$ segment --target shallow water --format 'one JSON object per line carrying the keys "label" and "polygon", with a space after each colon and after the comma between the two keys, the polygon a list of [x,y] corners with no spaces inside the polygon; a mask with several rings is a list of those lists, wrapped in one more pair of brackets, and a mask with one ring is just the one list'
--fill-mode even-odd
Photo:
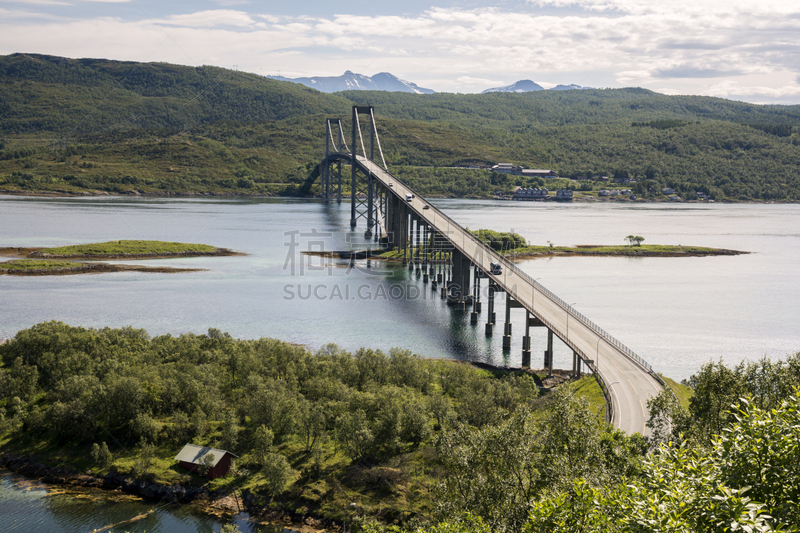
{"label": "shallow water", "polygon": [[101,530],[109,532],[152,533],[158,532],[181,533],[209,533],[219,531],[225,523],[235,523],[243,533],[291,533],[294,531],[281,526],[253,523],[244,512],[225,520],[201,513],[195,506],[148,502],[123,494],[98,490],[71,491],[27,479],[4,470],[0,469],[0,531],[11,533],[74,533]]}

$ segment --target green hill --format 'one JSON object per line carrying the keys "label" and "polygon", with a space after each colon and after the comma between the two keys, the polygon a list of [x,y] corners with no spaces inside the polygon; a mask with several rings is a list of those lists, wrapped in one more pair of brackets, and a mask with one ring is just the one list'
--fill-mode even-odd
{"label": "green hill", "polygon": [[[414,95],[406,93],[368,92],[323,93],[296,84],[209,66],[197,67],[91,59],[71,59],[31,54],[0,55],[0,190],[127,193],[298,194],[324,152],[324,118],[333,116],[348,120],[352,103],[375,105],[382,143],[391,171],[426,194],[485,197],[498,189],[509,193],[516,186],[579,187],[578,183],[557,182],[449,168],[469,163],[511,162],[530,167],[554,168],[563,177],[626,174],[639,182],[628,186],[643,197],[663,198],[662,188],[670,187],[688,200],[699,190],[718,200],[800,200],[800,106],[762,106],[698,96],[667,96],[638,88],[520,93]],[[583,184],[583,192],[596,195],[600,185]]]}

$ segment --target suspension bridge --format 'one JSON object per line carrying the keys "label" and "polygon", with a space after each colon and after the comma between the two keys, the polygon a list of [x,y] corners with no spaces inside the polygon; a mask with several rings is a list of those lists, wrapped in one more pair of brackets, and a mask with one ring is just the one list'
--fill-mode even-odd
{"label": "suspension bridge", "polygon": [[[381,148],[372,106],[353,106],[350,145],[346,143],[342,119],[327,118],[325,155],[320,164],[321,194],[325,200],[342,199],[343,163],[350,166],[351,227],[355,228],[362,219],[366,224],[365,236],[403,252],[403,262],[452,305],[470,311],[471,323],[477,326],[483,316],[486,335],[492,336],[502,323],[503,349],[509,350],[515,325],[522,331],[522,367],[531,368],[531,331],[541,331],[547,338],[542,364],[550,375],[553,371],[553,344],[556,337],[573,351],[572,371],[579,376],[585,366],[595,375],[605,395],[608,419],[614,426],[628,433],[646,434],[647,400],[661,391],[666,385],[648,363],[619,341],[450,218],[389,172]],[[365,146],[361,115],[367,115],[368,142]],[[502,306],[501,322],[497,321],[496,306]],[[481,283],[486,283],[486,297],[482,299]],[[376,147],[382,164],[375,161]]]}

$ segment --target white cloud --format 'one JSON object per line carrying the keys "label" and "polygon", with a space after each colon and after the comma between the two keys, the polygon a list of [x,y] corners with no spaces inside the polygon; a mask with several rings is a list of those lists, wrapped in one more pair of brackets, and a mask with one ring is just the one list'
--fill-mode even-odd
{"label": "white cloud", "polygon": [[498,80],[494,80],[486,78],[481,78],[466,76],[462,76],[456,79],[460,83],[467,86],[495,86],[508,85],[502,81]]}
{"label": "white cloud", "polygon": [[41,6],[70,6],[73,4],[57,0],[11,0],[7,2],[9,3],[22,4],[26,5]]}
{"label": "white cloud", "polygon": [[[548,80],[545,85],[574,83],[589,86],[636,85],[667,92],[764,97],[800,102],[798,73],[800,62],[800,3],[778,0],[695,0],[531,0],[529,5],[556,8],[540,11],[532,7],[512,14],[497,8],[458,9],[430,8],[418,16],[374,16],[343,14],[328,17],[278,15],[243,9],[215,9],[137,21],[100,18],[54,23],[33,19],[44,14],[31,9],[19,11],[0,10],[0,53],[27,51],[82,57],[99,56],[121,59],[228,65],[255,72],[281,70],[285,76],[338,75],[345,70],[376,72],[386,71],[436,90],[474,90],[512,83],[519,79]],[[215,0],[218,5],[231,6],[241,0]]]}
{"label": "white cloud", "polygon": [[196,28],[235,27],[244,29],[257,27],[263,23],[257,22],[250,15],[243,11],[227,10],[209,10],[196,12],[186,15],[173,15],[163,19],[157,20],[155,22],[167,25]]}

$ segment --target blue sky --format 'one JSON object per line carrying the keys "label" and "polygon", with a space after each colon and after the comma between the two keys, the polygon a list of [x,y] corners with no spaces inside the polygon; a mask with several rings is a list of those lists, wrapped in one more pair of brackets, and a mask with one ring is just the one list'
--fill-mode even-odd
{"label": "blue sky", "polygon": [[570,83],[594,87],[643,87],[667,94],[697,94],[758,103],[800,104],[800,0],[509,0],[501,1],[409,0],[398,2],[357,0],[315,1],[188,0],[177,2],[146,0],[0,0],[0,54],[27,52],[76,57],[94,57],[138,61],[161,61],[195,66],[209,64],[256,73],[293,77],[340,74],[347,70],[370,75],[386,71],[436,91],[471,93],[529,78],[546,87]]}

